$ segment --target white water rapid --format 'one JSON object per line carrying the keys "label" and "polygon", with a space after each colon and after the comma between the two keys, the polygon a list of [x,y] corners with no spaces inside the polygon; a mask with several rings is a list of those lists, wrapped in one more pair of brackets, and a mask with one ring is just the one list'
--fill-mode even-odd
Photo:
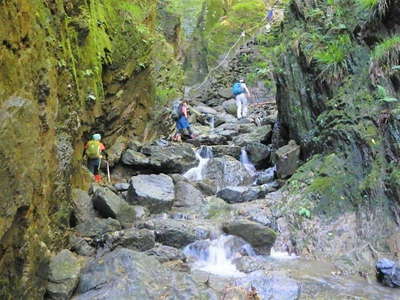
{"label": "white water rapid", "polygon": [[239,271],[233,263],[233,260],[242,256],[243,255],[256,255],[250,244],[237,242],[241,240],[233,236],[223,235],[218,238],[213,240],[204,240],[188,245],[184,250],[184,254],[191,260],[193,260],[192,269],[204,271],[213,274],[225,277],[244,277],[246,274]]}
{"label": "white water rapid", "polygon": [[213,154],[211,148],[204,146],[201,147],[201,148],[196,151],[196,156],[199,161],[199,162],[198,166],[191,169],[186,172],[183,176],[190,180],[195,181],[199,181],[203,179],[202,173],[204,168],[209,160],[209,159],[213,157]]}

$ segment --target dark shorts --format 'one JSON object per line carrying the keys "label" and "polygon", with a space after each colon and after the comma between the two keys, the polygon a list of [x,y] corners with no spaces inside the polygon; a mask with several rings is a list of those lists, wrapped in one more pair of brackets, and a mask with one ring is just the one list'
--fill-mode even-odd
{"label": "dark shorts", "polygon": [[87,164],[87,168],[88,166],[89,171],[95,175],[97,175],[99,173],[100,159],[98,158],[94,159],[88,159]]}

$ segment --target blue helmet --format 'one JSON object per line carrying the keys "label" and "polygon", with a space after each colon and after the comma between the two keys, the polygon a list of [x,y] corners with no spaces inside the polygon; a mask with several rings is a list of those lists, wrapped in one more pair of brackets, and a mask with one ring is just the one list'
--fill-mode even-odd
{"label": "blue helmet", "polygon": [[99,134],[95,134],[92,136],[93,140],[100,141],[101,139],[101,135]]}

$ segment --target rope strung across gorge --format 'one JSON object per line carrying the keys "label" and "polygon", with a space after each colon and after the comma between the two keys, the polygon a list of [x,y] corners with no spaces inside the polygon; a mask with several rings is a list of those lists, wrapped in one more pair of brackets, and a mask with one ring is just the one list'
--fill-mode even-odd
{"label": "rope strung across gorge", "polygon": [[[194,87],[190,87],[187,93],[190,94],[190,92],[195,91],[200,89],[209,81],[210,75],[222,66],[227,60],[232,50],[235,49],[239,42],[246,37],[246,31],[243,31],[240,35],[240,36],[236,41],[225,54],[224,57],[220,63],[209,71],[207,75],[203,81],[199,86]],[[265,26],[270,24],[273,20],[273,18],[271,12],[274,12],[273,11],[279,0],[276,0],[269,10],[268,13],[263,20],[263,22],[266,22],[261,26],[257,25],[247,30],[248,34],[249,33],[258,28],[261,28]]]}

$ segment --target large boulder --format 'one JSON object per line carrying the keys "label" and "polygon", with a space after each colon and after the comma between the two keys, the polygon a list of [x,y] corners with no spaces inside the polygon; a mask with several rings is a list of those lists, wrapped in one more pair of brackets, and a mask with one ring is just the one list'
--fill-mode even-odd
{"label": "large boulder", "polygon": [[255,127],[254,130],[250,133],[242,134],[238,136],[233,139],[233,143],[237,146],[243,147],[244,146],[251,143],[258,142],[266,144],[268,144],[272,133],[272,130],[270,125],[263,125],[265,126]]}
{"label": "large boulder", "polygon": [[261,271],[255,271],[244,277],[236,280],[236,285],[256,294],[259,299],[284,300],[296,300],[300,298],[300,292],[301,290],[298,282],[290,278],[284,273],[275,271],[267,273]]}
{"label": "large boulder", "polygon": [[100,188],[96,190],[92,199],[93,205],[100,214],[104,218],[110,217],[116,219],[125,226],[129,226],[129,224],[133,224],[136,218],[135,212],[135,208],[129,204],[113,192],[107,188]]}
{"label": "large boulder", "polygon": [[225,123],[234,123],[238,120],[235,117],[230,114],[226,113],[221,113],[217,115],[216,114],[215,121],[215,126],[218,126]]}
{"label": "large boulder", "polygon": [[204,197],[201,191],[192,185],[191,183],[183,181],[180,181],[175,184],[175,198],[174,207],[193,207],[201,205],[204,201]]}
{"label": "large boulder", "polygon": [[272,247],[276,239],[276,233],[271,229],[258,223],[246,220],[247,219],[238,219],[223,224],[222,228],[225,233],[235,235],[241,237],[259,251],[263,253],[269,254]]}
{"label": "large boulder", "polygon": [[203,105],[199,105],[194,108],[197,112],[205,114],[213,115],[217,115],[218,113],[215,109],[208,106]]}
{"label": "large boulder", "polygon": [[128,192],[127,199],[129,203],[141,205],[146,207],[153,213],[158,213],[170,209],[173,204],[175,198],[174,185],[172,179],[168,176],[164,174],[158,175],[141,175],[135,176],[130,179],[130,186]]}
{"label": "large boulder", "polygon": [[156,235],[156,241],[164,245],[165,245],[177,248],[181,248],[197,240],[204,239],[208,239],[210,232],[208,229],[201,225],[187,221],[178,220],[170,219],[153,219],[154,228]]}
{"label": "large boulder", "polygon": [[135,251],[123,248],[117,248],[117,249],[93,260],[83,269],[77,290],[76,289],[74,300],[94,299],[103,300],[135,299],[139,300],[146,299],[163,299],[167,294],[169,299],[217,299],[217,296],[205,286],[201,287],[194,282],[189,275],[178,272],[174,272],[160,264],[157,259]]}
{"label": "large boulder", "polygon": [[275,153],[276,170],[278,178],[282,178],[283,179],[293,175],[296,170],[298,166],[300,153],[300,147],[295,141],[291,140],[288,144],[278,149]]}
{"label": "large boulder", "polygon": [[236,101],[233,99],[225,101],[224,101],[222,105],[226,112],[234,116],[238,115],[237,114],[237,110]]}
{"label": "large boulder", "polygon": [[78,283],[79,279],[79,275],[81,267],[78,258],[76,258],[74,254],[68,250],[64,249],[55,256],[50,260],[47,290],[48,299],[55,299],[59,300],[64,299],[66,300],[70,298]]}
{"label": "large boulder", "polygon": [[104,238],[106,243],[114,248],[117,246],[122,246],[129,249],[141,251],[145,251],[150,249],[155,246],[155,236],[154,231],[146,229],[129,228],[124,230],[105,234]]}
{"label": "large boulder", "polygon": [[87,221],[88,221],[96,217],[97,215],[92,203],[91,198],[88,193],[88,192],[78,189],[73,189],[72,192],[72,201],[74,213],[77,223],[81,223]]}
{"label": "large boulder", "polygon": [[376,264],[376,274],[378,281],[382,283],[383,285],[394,288],[395,287],[400,287],[400,266],[395,263],[395,262],[385,258],[379,260]]}
{"label": "large boulder", "polygon": [[123,153],[126,148],[127,147],[125,138],[123,136],[119,136],[116,140],[114,144],[107,150],[108,157],[107,158],[108,163],[109,161],[110,167],[113,167],[120,161],[122,153]]}
{"label": "large boulder", "polygon": [[203,171],[203,179],[208,179],[212,181],[214,185],[220,189],[229,186],[233,186],[246,185],[252,183],[252,176],[248,173],[246,169],[239,161],[232,157],[228,156],[223,156],[209,160]]}
{"label": "large boulder", "polygon": [[121,160],[123,164],[139,168],[140,167],[149,167],[150,159],[145,155],[139,152],[135,151],[131,149],[127,149],[123,154]]}
{"label": "large boulder", "polygon": [[112,218],[103,219],[99,218],[95,218],[79,224],[75,228],[78,233],[79,233],[83,236],[89,237],[93,237],[103,235],[104,233],[116,231],[121,230],[121,226],[120,222]]}
{"label": "large boulder", "polygon": [[271,148],[259,142],[253,142],[246,145],[245,149],[251,161],[255,166],[257,168],[265,168],[268,164],[268,160],[270,156],[271,152]]}
{"label": "large boulder", "polygon": [[165,146],[160,146],[156,145],[146,146],[141,149],[141,152],[150,158],[149,167],[154,170],[166,173],[182,173],[197,165],[198,163],[194,152],[190,144],[183,143],[181,144],[173,144]]}
{"label": "large boulder", "polygon": [[224,200],[229,203],[238,203],[251,201],[259,198],[263,196],[262,189],[258,187],[237,186],[235,187],[226,187],[222,189],[217,193],[217,197],[218,197]]}

